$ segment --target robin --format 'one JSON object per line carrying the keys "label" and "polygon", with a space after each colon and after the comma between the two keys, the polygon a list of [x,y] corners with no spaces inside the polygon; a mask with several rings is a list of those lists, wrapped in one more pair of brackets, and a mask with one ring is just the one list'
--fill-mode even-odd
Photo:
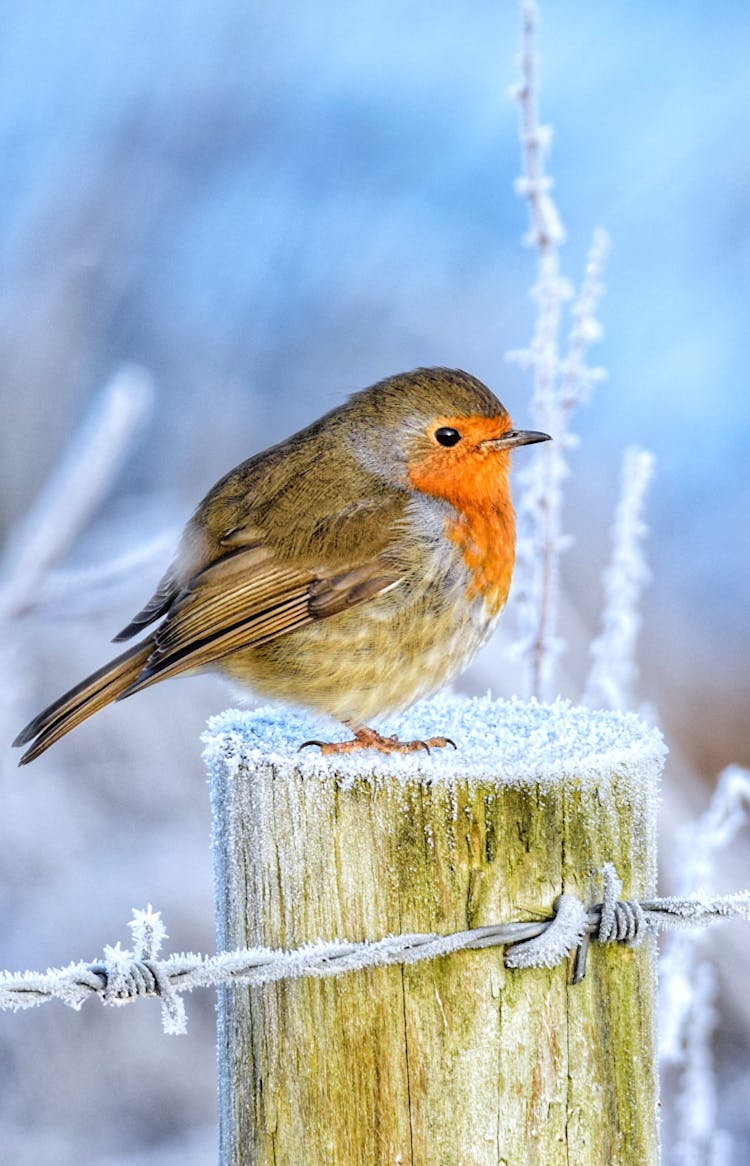
{"label": "robin", "polygon": [[369,723],[432,693],[458,674],[486,641],[507,599],[515,555],[515,525],[509,487],[509,454],[517,447],[550,439],[546,433],[514,429],[503,405],[483,383],[460,369],[424,368],[388,378],[359,392],[307,428],[234,468],[204,497],[184,531],[175,558],[148,603],[114,639],[125,641],[160,619],[155,630],[51,704],[19,734],[14,745],[32,744],[20,761],[27,763],[102,707],[179,673],[211,668],[269,698],[297,703],[340,720],[354,735],[345,742],[310,742],[329,755],[369,748],[389,753],[452,745],[446,737],[410,742],[380,735]]}

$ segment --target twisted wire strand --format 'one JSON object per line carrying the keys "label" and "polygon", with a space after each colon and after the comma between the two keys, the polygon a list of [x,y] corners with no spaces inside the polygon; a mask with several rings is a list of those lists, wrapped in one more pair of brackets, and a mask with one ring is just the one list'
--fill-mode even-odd
{"label": "twisted wire strand", "polygon": [[173,1034],[186,1032],[186,1010],[180,994],[195,988],[237,983],[258,984],[305,976],[331,976],[375,966],[412,963],[444,956],[460,950],[506,947],[504,961],[506,968],[553,967],[574,954],[571,978],[574,984],[584,979],[589,942],[635,945],[661,928],[702,926],[731,917],[750,919],[750,890],[719,897],[660,898],[649,900],[620,900],[621,883],[611,863],[602,869],[603,888],[602,901],[588,907],[574,895],[560,894],[549,918],[489,925],[444,935],[418,933],[388,936],[375,941],[355,942],[340,941],[311,943],[290,951],[259,947],[219,953],[211,957],[187,952],[159,959],[158,952],[166,933],[158,911],[134,911],[134,951],[105,947],[105,959],[88,963],[80,962],[45,972],[0,973],[0,1010],[18,1010],[56,999],[77,1010],[93,994],[107,1004],[119,1005],[152,995],[161,999],[163,1031]]}

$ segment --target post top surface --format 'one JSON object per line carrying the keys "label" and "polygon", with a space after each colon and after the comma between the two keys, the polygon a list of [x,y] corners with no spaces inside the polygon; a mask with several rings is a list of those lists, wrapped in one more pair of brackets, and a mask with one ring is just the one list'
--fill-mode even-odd
{"label": "post top surface", "polygon": [[313,747],[300,752],[298,747],[307,739],[346,740],[348,732],[335,722],[287,707],[261,707],[249,710],[230,709],[210,719],[204,739],[209,767],[219,763],[245,767],[266,764],[291,767],[303,776],[360,779],[390,777],[452,784],[464,780],[519,785],[550,783],[572,777],[597,784],[614,772],[639,784],[657,779],[666,750],[660,731],[629,712],[589,709],[560,699],[551,704],[515,699],[471,698],[446,691],[377,726],[379,731],[408,740],[444,735],[453,739],[458,748],[387,755],[369,751],[346,755],[323,756]]}

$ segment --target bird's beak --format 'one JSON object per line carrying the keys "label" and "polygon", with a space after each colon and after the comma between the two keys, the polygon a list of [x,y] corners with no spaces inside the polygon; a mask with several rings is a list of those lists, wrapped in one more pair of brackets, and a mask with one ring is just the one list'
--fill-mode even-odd
{"label": "bird's beak", "polygon": [[512,449],[519,446],[551,440],[551,436],[543,432],[511,429],[500,437],[486,440],[480,444],[495,449]]}

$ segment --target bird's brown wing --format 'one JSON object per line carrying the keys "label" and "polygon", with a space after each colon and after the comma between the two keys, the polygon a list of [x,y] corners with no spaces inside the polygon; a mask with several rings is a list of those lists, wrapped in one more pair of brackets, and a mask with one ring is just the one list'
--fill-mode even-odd
{"label": "bird's brown wing", "polygon": [[[233,549],[201,568],[169,603],[169,608],[160,627],[66,693],[35,717],[16,738],[14,745],[32,744],[20,760],[23,765],[43,753],[49,746],[101,708],[169,676],[212,663],[235,650],[261,644],[317,620],[331,617],[399,585],[404,575],[377,555],[369,562],[318,569],[288,565],[266,545],[234,539]],[[143,612],[156,611],[157,603],[153,600]]]}
{"label": "bird's brown wing", "polygon": [[[153,595],[122,631],[113,637],[113,642],[120,642],[130,638],[166,614],[181,594],[181,574],[178,558],[168,569],[160,581]],[[217,539],[214,553],[209,559],[202,562],[200,566],[207,567],[217,558],[238,549],[256,549],[262,542],[262,537],[258,530],[248,525],[242,525],[234,528]],[[192,529],[189,525],[187,533],[188,541]]]}
{"label": "bird's brown wing", "polygon": [[240,546],[199,571],[172,604],[161,626],[153,634],[153,651],[138,678],[121,695],[126,696],[168,676],[203,666],[242,648],[256,646],[318,620],[335,615],[397,586],[403,578],[400,572],[379,558],[332,571],[288,564],[263,543]]}
{"label": "bird's brown wing", "polygon": [[170,568],[161,580],[154,594],[148,602],[133,618],[128,625],[113,638],[113,642],[120,642],[128,639],[135,635],[167,612],[179,593],[179,585],[176,579],[174,569]]}

